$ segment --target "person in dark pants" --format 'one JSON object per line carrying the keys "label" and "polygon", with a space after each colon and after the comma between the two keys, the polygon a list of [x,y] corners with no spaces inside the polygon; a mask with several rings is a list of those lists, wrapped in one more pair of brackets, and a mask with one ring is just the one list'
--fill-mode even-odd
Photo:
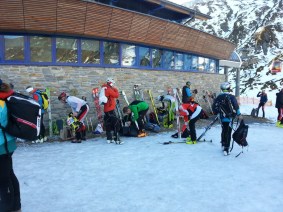
{"label": "person in dark pants", "polygon": [[[218,95],[214,101],[212,106],[214,114],[218,115],[219,113],[222,127],[221,138],[221,143],[223,151],[224,156],[225,156],[229,155],[229,151],[231,140],[232,132],[232,128],[231,124],[233,120],[234,117],[230,116],[231,114],[229,110],[231,109],[239,118],[239,119],[243,119],[242,118],[237,100],[235,96],[231,94],[230,95],[231,90],[229,82],[225,82],[221,84],[220,88],[222,92],[222,93]],[[229,101],[225,101],[227,97]],[[220,103],[221,105],[221,110],[220,107]]]}
{"label": "person in dark pants", "polygon": [[188,137],[187,138],[186,144],[195,144],[197,143],[197,139],[196,134],[195,124],[200,118],[202,112],[202,108],[199,105],[199,104],[193,101],[188,102],[190,103],[185,103],[183,104],[179,107],[180,115],[183,115],[184,117],[185,126],[189,125],[190,136]]}
{"label": "person in dark pants", "polygon": [[81,140],[86,140],[86,127],[83,121],[89,111],[89,107],[86,101],[74,96],[69,96],[64,92],[63,92],[58,96],[58,100],[65,104],[67,103],[71,108],[72,110],[72,115],[78,119],[82,124],[80,128],[75,132],[76,138],[76,140],[73,140],[72,143],[81,143]]}
{"label": "person in dark pants", "polygon": [[283,88],[279,91],[281,92],[276,93],[276,101],[275,106],[278,110],[278,113],[276,125],[278,127],[282,127],[283,129]]}
{"label": "person in dark pants", "polygon": [[[110,143],[123,144],[119,137],[119,132],[121,127],[120,122],[115,112],[116,106],[116,100],[119,96],[119,92],[118,89],[114,86],[115,82],[113,78],[107,78],[106,83],[102,85],[102,90],[103,88],[106,102],[104,102],[104,122],[105,132],[106,130],[107,143]],[[112,133],[113,130],[113,135]]]}
{"label": "person in dark pants", "polygon": [[257,95],[257,97],[260,97],[260,102],[257,109],[257,118],[258,116],[260,107],[261,109],[262,107],[263,118],[265,118],[265,112],[264,108],[265,110],[265,105],[268,100],[267,95],[265,91],[266,90],[262,90],[262,92],[259,92]]}
{"label": "person in dark pants", "polygon": [[145,126],[144,119],[148,111],[149,107],[148,103],[147,103],[143,101],[135,100],[126,107],[123,108],[123,113],[127,115],[127,121],[129,126],[131,124],[128,122],[137,122],[138,126],[139,134],[138,132],[138,137],[143,137],[147,136],[146,132],[145,131]]}
{"label": "person in dark pants", "polygon": [[191,82],[189,81],[187,81],[185,86],[183,86],[182,91],[182,103],[189,103],[192,97],[192,93],[190,88],[191,84]]}
{"label": "person in dark pants", "polygon": [[[16,139],[10,135],[4,132],[0,128],[0,211],[3,212],[17,211],[20,212],[21,210],[20,188],[18,180],[14,172],[13,168],[13,164],[12,155],[16,148]],[[0,78],[0,126],[4,127],[8,124],[7,107],[5,101],[9,96],[13,94],[13,90],[11,89],[9,84],[3,83]]]}

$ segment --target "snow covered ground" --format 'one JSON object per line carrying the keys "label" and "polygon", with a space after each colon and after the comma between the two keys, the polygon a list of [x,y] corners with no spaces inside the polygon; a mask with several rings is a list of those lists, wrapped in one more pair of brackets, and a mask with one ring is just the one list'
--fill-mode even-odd
{"label": "snow covered ground", "polygon": [[[220,146],[220,125],[216,124],[206,135],[206,139],[212,139],[213,143],[207,142],[199,143],[195,145],[177,144],[163,145],[159,143],[172,140],[170,136],[174,131],[151,135],[144,138],[123,138],[125,145],[106,144],[105,139],[99,138],[91,139],[80,144],[74,144],[67,142],[60,142],[37,144],[33,145],[21,144],[14,154],[14,168],[20,182],[23,212],[174,212],[187,211],[210,212],[232,212],[236,211],[247,212],[273,212],[281,211],[283,207],[283,172],[282,165],[283,161],[282,128],[278,128],[271,124],[254,124],[250,125],[248,138],[249,146],[239,157],[234,157],[242,150],[236,143],[230,156],[223,156]],[[248,106],[242,106],[242,112],[249,111]],[[197,129],[198,136],[204,129]]]}

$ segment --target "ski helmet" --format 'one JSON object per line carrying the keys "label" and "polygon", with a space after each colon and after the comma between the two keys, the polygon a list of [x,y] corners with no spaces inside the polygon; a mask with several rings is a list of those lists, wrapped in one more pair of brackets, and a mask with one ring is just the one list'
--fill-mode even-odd
{"label": "ski helmet", "polygon": [[163,101],[164,97],[163,95],[159,95],[157,98],[158,101]]}
{"label": "ski helmet", "polygon": [[224,91],[229,91],[230,89],[230,83],[228,82],[223,82],[220,86],[220,88],[222,91],[226,90]]}
{"label": "ski helmet", "polygon": [[26,92],[29,93],[35,89],[31,86],[27,86],[26,88]]}
{"label": "ski helmet", "polygon": [[109,84],[115,84],[115,83],[114,79],[109,77],[110,78],[107,78],[106,82]]}
{"label": "ski helmet", "polygon": [[187,86],[190,86],[191,84],[190,80],[189,82],[188,80],[186,83]]}
{"label": "ski helmet", "polygon": [[68,95],[64,92],[63,92],[58,96],[58,100],[61,100],[62,98],[67,96]]}

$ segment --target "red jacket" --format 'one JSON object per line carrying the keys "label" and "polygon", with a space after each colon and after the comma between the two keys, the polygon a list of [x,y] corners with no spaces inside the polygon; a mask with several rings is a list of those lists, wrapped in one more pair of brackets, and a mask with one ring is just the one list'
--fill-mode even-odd
{"label": "red jacket", "polygon": [[105,84],[103,85],[102,86],[102,87],[106,87],[108,89],[105,89],[105,95],[108,99],[107,103],[105,104],[104,105],[104,112],[107,112],[115,110],[116,106],[116,98],[120,97],[119,96],[119,93],[117,88],[109,86],[110,85]]}

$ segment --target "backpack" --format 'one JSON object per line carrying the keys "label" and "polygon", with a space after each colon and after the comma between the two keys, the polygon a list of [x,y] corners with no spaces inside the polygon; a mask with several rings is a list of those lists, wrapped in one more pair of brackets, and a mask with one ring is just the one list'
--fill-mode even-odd
{"label": "backpack", "polygon": [[[249,126],[244,123],[244,120],[241,120],[240,124],[233,134],[232,136],[233,140],[234,141],[239,145],[243,147],[249,146],[248,145],[248,143],[246,139],[248,134],[248,130]],[[233,144],[232,147],[233,149]]]}
{"label": "backpack", "polygon": [[79,132],[81,131],[83,127],[83,123],[78,120],[75,116],[74,117],[72,112],[70,113],[69,114],[67,120],[67,125],[70,126],[71,130],[74,132]]}
{"label": "backpack", "polygon": [[237,109],[239,108],[235,108],[235,107],[232,103],[230,96],[232,95],[228,94],[223,94],[219,96],[218,96],[215,101],[213,105],[213,112],[216,114],[220,114],[220,117],[223,118],[234,118],[237,114]]}
{"label": "backpack", "polygon": [[156,119],[156,114],[154,112],[150,112],[149,115],[149,122],[154,124],[158,124],[157,117]]}
{"label": "backpack", "polygon": [[1,126],[2,131],[18,138],[32,141],[37,139],[40,133],[41,113],[41,108],[39,104],[34,100],[28,96],[18,93],[14,93],[5,100],[7,106],[8,114],[8,123],[5,128]]}
{"label": "backpack", "polygon": [[108,99],[105,95],[105,89],[108,89],[106,87],[102,87],[99,93],[99,105],[103,105],[107,103],[108,101]]}
{"label": "backpack", "polygon": [[47,93],[45,92],[47,91],[40,91],[40,93],[42,100],[42,107],[44,110],[48,109],[49,105],[49,98]]}
{"label": "backpack", "polygon": [[253,108],[251,112],[251,116],[253,117],[257,117],[258,112],[257,108]]}

